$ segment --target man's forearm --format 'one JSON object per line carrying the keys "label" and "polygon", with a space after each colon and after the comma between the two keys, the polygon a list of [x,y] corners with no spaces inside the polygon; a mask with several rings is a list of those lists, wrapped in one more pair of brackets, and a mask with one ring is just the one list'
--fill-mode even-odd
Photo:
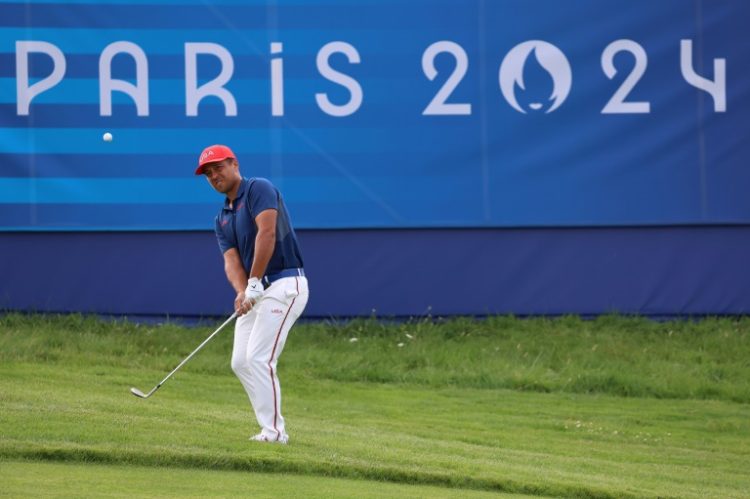
{"label": "man's forearm", "polygon": [[248,276],[240,261],[229,260],[225,262],[225,272],[229,282],[237,293],[244,291],[246,286],[247,286]]}
{"label": "man's forearm", "polygon": [[255,247],[253,263],[249,277],[256,277],[260,280],[264,275],[273,253],[275,245],[275,231],[259,231],[255,240]]}

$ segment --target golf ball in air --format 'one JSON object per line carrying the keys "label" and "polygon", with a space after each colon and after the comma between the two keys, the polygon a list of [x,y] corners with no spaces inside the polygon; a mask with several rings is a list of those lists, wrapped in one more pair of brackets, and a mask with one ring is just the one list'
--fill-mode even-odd
{"label": "golf ball in air", "polygon": [[105,142],[111,142],[113,139],[113,135],[109,132],[107,132],[103,134],[103,137],[102,137]]}

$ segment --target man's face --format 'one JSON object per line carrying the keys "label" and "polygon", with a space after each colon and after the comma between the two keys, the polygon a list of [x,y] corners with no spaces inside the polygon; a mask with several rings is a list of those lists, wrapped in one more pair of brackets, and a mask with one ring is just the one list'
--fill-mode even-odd
{"label": "man's face", "polygon": [[219,192],[225,194],[229,193],[241,180],[238,167],[238,162],[234,159],[230,158],[219,162],[209,163],[203,167],[203,174],[214,189]]}

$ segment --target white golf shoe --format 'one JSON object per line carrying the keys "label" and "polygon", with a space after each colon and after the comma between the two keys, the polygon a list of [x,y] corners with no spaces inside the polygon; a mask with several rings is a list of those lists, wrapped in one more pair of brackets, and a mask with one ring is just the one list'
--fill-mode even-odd
{"label": "white golf shoe", "polygon": [[275,437],[270,437],[261,433],[248,438],[252,441],[271,443],[274,443],[286,445],[289,439],[288,435],[284,434],[277,438]]}

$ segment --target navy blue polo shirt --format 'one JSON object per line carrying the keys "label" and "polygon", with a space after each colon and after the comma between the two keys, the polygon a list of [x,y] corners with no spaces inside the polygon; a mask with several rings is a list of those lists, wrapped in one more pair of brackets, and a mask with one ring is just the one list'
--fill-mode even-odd
{"label": "navy blue polo shirt", "polygon": [[277,210],[276,239],[273,253],[266,270],[266,275],[272,275],[285,269],[302,268],[303,263],[297,240],[286,208],[280,193],[271,182],[263,178],[243,178],[234,203],[230,209],[228,197],[215,222],[215,231],[222,254],[231,248],[237,248],[246,271],[250,272],[254,256],[255,239],[258,231],[254,218],[264,210],[271,209]]}

